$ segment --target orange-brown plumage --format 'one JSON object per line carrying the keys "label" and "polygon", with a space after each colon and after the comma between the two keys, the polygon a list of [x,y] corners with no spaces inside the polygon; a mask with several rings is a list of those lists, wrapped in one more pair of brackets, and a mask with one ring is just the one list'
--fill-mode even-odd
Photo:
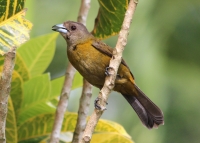
{"label": "orange-brown plumage", "polygon": [[[80,23],[68,21],[63,24],[59,25],[55,25],[52,29],[61,33],[67,43],[67,52],[68,58],[71,63],[79,72],[85,79],[93,85],[99,88],[102,88],[105,80],[106,75],[105,73],[106,69],[109,65],[109,62],[112,56],[113,49],[101,41],[97,39],[90,33],[88,31],[85,26]],[[117,76],[116,78],[114,90],[121,93],[133,108],[136,112],[144,125],[149,128],[157,127],[159,125],[164,123],[163,115],[161,110],[137,87],[135,83],[134,78],[130,70],[123,59],[119,67]]]}

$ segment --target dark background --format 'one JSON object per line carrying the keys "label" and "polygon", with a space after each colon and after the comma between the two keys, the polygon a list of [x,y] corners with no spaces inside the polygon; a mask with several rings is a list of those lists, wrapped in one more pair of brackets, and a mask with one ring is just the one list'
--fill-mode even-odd
{"label": "dark background", "polygon": [[[185,1],[179,0],[167,0],[163,1],[157,0],[150,0],[146,1],[140,0],[133,19],[128,39],[128,43],[125,49],[123,56],[130,68],[136,78],[136,82],[141,89],[164,111],[165,125],[159,127],[159,129],[148,130],[141,124],[137,116],[130,106],[120,94],[113,92],[109,98],[107,109],[102,118],[115,121],[122,125],[132,137],[135,142],[140,143],[199,143],[200,141],[200,91],[200,0]],[[31,35],[32,38],[43,34],[52,32],[51,27],[56,24],[62,23],[67,20],[76,21],[80,5],[80,1],[76,0],[72,1],[60,0],[55,1],[43,0],[35,0],[33,1],[26,1],[26,6],[28,10],[26,18],[30,20],[34,25]],[[66,44],[60,35],[57,41],[57,49],[53,60],[47,71],[51,72],[52,79],[63,75],[65,71],[68,62],[66,55]],[[92,0],[91,7],[87,21],[87,27],[90,31],[93,29],[94,21],[98,11],[98,1]],[[77,112],[81,89],[75,89],[71,95],[69,105],[69,111]],[[117,39],[117,36],[104,40],[109,45],[114,47]],[[90,114],[93,110],[93,102],[98,93],[98,89],[93,88],[93,98],[91,102],[91,109]]]}

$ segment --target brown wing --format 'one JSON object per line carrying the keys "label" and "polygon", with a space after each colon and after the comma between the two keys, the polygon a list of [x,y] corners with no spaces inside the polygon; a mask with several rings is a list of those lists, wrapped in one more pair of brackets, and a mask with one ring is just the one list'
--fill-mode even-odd
{"label": "brown wing", "polygon": [[[98,40],[94,40],[94,43],[93,41],[92,46],[98,50],[102,53],[110,57],[112,57],[113,50],[114,49],[104,43]],[[134,77],[129,68],[125,61],[122,59],[121,63],[128,68],[133,78],[134,78]],[[106,48],[101,48],[104,47]]]}

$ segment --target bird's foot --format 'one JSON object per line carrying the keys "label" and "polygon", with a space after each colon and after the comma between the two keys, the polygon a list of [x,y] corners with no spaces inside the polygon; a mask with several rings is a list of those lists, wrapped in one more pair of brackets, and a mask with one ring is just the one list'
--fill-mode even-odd
{"label": "bird's foot", "polygon": [[[94,105],[97,110],[101,110],[102,111],[107,110],[106,107],[101,107],[103,106],[99,103],[102,99],[98,97],[97,97],[94,102]],[[106,105],[109,104],[105,101],[104,101]]]}
{"label": "bird's foot", "polygon": [[[106,68],[105,72],[106,76],[110,76],[111,74],[109,70],[114,68],[110,67],[106,67]],[[119,74],[118,75],[117,73],[116,78],[121,78]]]}
{"label": "bird's foot", "polygon": [[109,76],[111,75],[110,70],[114,68],[110,67],[106,67],[105,73],[108,77]]}

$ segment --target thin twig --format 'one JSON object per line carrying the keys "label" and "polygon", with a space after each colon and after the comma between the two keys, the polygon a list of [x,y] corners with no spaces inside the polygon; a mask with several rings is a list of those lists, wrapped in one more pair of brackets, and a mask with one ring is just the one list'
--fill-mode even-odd
{"label": "thin twig", "polygon": [[58,143],[59,141],[60,133],[64,117],[65,112],[68,105],[68,101],[70,93],[73,80],[76,70],[75,69],[71,64],[70,62],[68,66],[69,67],[67,67],[65,75],[65,79],[62,90],[59,102],[58,103],[56,111],[54,123],[52,133],[50,139],[50,143]]}
{"label": "thin twig", "polygon": [[15,63],[16,47],[13,47],[10,52],[8,52],[5,56],[3,69],[0,81],[0,143],[6,143],[6,137],[5,130],[6,126],[7,108],[8,98],[10,93],[11,85],[12,74],[14,67]]}
{"label": "thin twig", "polygon": [[[76,125],[73,137],[72,143],[76,143],[80,142],[86,125],[88,112],[89,112],[89,107],[92,94],[92,85],[89,83],[84,79],[83,80],[83,86],[82,93],[79,104],[78,116]],[[77,21],[85,25],[86,25],[86,21],[87,17],[90,7],[90,0],[82,0],[81,3],[80,9],[79,11],[79,15]]]}
{"label": "thin twig", "polygon": [[[108,97],[111,91],[114,87],[115,80],[119,65],[120,65],[122,57],[122,53],[127,42],[127,38],[129,30],[129,29],[134,12],[138,3],[133,0],[130,0],[128,8],[125,15],[121,30],[119,34],[118,40],[115,48],[113,51],[113,55],[110,61],[109,68],[110,66],[108,73],[109,71],[109,76],[106,77],[104,85],[99,94],[100,103],[101,109],[107,109],[105,108]],[[104,110],[99,110],[95,109],[88,122],[84,133],[82,139],[82,143],[89,143],[91,140],[92,134],[98,122],[98,121],[102,114]]]}

